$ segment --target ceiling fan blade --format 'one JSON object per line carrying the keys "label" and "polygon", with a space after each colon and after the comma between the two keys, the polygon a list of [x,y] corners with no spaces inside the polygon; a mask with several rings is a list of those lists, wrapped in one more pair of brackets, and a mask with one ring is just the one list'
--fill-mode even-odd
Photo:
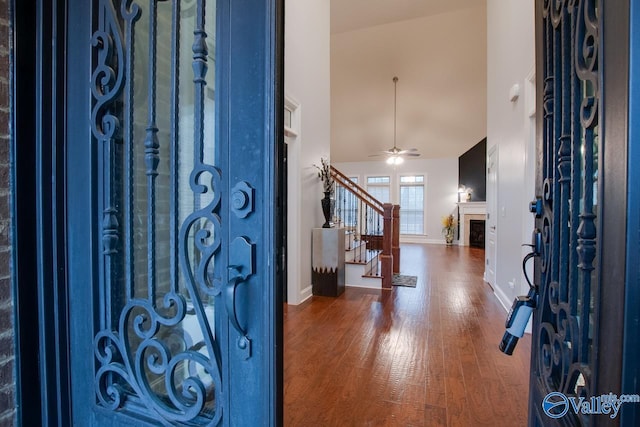
{"label": "ceiling fan blade", "polygon": [[415,148],[412,148],[408,149],[398,149],[400,150],[396,153],[400,155],[408,153],[416,152],[419,151]]}
{"label": "ceiling fan blade", "polygon": [[403,149],[396,147],[392,147],[391,149],[385,150],[380,151],[374,154],[369,155],[369,157],[392,156],[404,156],[419,157],[421,154],[417,153],[418,149],[416,148]]}

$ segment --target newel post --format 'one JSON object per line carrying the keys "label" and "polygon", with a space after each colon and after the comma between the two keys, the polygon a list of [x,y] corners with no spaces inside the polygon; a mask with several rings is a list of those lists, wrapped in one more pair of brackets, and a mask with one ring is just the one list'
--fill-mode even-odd
{"label": "newel post", "polygon": [[400,274],[400,205],[394,205],[392,217],[393,217],[393,223],[392,227],[393,231],[392,236],[392,245],[393,267],[393,274]]}
{"label": "newel post", "polygon": [[383,204],[384,216],[383,241],[382,254],[380,255],[382,275],[383,276],[382,283],[382,287],[385,289],[392,289],[393,265],[392,243],[393,239],[393,205],[388,203]]}

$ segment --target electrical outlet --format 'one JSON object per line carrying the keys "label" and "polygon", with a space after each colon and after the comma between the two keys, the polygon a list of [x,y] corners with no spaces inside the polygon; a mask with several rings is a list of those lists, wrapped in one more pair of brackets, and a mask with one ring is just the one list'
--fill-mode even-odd
{"label": "electrical outlet", "polygon": [[512,280],[508,282],[509,287],[510,289],[514,289],[515,288],[516,280],[514,277]]}

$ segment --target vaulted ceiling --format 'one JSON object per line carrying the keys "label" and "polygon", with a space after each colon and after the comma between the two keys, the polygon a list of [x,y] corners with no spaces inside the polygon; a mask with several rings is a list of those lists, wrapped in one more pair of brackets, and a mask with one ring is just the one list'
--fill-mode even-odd
{"label": "vaulted ceiling", "polygon": [[395,22],[430,16],[486,5],[486,0],[331,0],[331,33],[334,34],[349,31]]}
{"label": "vaulted ceiling", "polygon": [[397,89],[397,145],[401,148],[417,148],[424,158],[457,157],[486,136],[486,2],[482,0],[331,0],[331,144],[332,162],[372,160],[370,154],[393,146],[393,76],[399,77]]}

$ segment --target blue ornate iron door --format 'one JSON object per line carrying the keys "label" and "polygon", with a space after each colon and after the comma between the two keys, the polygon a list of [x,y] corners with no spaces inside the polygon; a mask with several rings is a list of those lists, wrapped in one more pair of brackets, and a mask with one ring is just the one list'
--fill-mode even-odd
{"label": "blue ornate iron door", "polygon": [[536,282],[539,286],[539,297],[534,315],[530,399],[530,426],[570,425],[591,425],[592,419],[587,415],[576,413],[560,401],[562,397],[558,394],[547,397],[552,391],[567,396],[589,399],[595,394],[595,352],[598,327],[599,284],[598,245],[600,222],[599,184],[600,170],[600,144],[599,131],[601,71],[599,55],[600,43],[600,14],[597,0],[544,0],[537,3],[542,56],[538,69],[538,84],[542,86],[542,111],[541,144],[538,148],[538,192],[542,198],[532,205],[542,243],[536,269]]}
{"label": "blue ornate iron door", "polygon": [[275,284],[274,203],[277,129],[278,101],[277,25],[281,2],[250,0],[79,0],[70,2],[68,23],[67,188],[67,230],[69,273],[72,404],[73,425],[275,425],[278,421],[278,301]]}

